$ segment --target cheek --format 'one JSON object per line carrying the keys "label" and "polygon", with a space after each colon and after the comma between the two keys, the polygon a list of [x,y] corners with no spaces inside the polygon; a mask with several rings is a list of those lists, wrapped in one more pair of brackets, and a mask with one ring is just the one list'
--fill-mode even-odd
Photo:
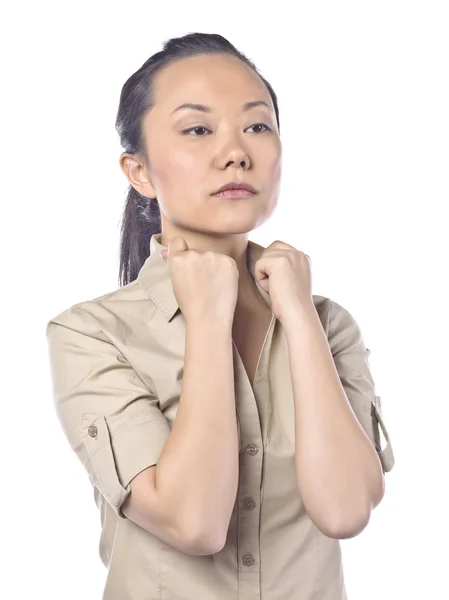
{"label": "cheek", "polygon": [[260,147],[257,155],[255,155],[256,160],[255,165],[259,175],[260,176],[265,178],[265,183],[269,186],[275,185],[277,179],[280,177],[282,164],[282,146],[278,138],[273,137],[271,140],[265,140],[267,143]]}
{"label": "cheek", "polygon": [[282,158],[281,153],[275,153],[271,156],[270,156],[265,164],[265,171],[267,179],[265,181],[267,187],[271,190],[273,194],[277,194],[281,183],[282,169]]}
{"label": "cheek", "polygon": [[276,208],[279,198],[282,173],[282,147],[277,147],[275,152],[272,153],[268,158],[266,165],[266,171],[268,179],[266,182],[267,188],[269,188],[271,193],[269,194],[267,207],[270,213]]}
{"label": "cheek", "polygon": [[160,206],[167,217],[175,223],[179,219],[183,219],[187,214],[191,215],[197,208],[201,208],[201,196],[199,186],[205,177],[201,170],[205,162],[199,160],[191,150],[187,151],[176,149],[172,143],[170,147],[159,147],[157,153],[153,152],[153,159],[151,171]]}
{"label": "cheek", "polygon": [[280,143],[280,141],[276,146],[275,150],[271,156],[270,159],[270,166],[273,171],[274,172],[280,174],[282,167],[282,147]]}
{"label": "cheek", "polygon": [[159,158],[153,170],[157,181],[165,189],[185,188],[184,186],[198,177],[198,161],[192,151],[178,150],[172,145],[170,147],[162,148],[158,154]]}
{"label": "cheek", "polygon": [[279,156],[272,159],[269,166],[269,169],[272,174],[274,179],[279,178],[281,174],[282,170],[282,160],[281,156]]}

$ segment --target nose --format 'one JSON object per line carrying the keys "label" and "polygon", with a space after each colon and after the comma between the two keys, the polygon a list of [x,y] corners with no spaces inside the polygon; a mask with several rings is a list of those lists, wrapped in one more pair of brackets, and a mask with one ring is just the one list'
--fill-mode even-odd
{"label": "nose", "polygon": [[[243,159],[239,161],[240,166],[243,168],[245,168],[249,161]],[[235,161],[231,160],[226,163],[226,168],[230,165],[237,161]]]}
{"label": "nose", "polygon": [[235,141],[231,147],[223,148],[217,157],[217,161],[220,168],[227,168],[231,165],[237,165],[245,169],[249,169],[251,162],[248,153],[246,152],[241,143],[242,142]]}

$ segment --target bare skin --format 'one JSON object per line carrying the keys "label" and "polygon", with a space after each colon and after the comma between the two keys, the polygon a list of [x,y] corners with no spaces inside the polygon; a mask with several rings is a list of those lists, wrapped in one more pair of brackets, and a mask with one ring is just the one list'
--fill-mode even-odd
{"label": "bare skin", "polygon": [[272,316],[270,308],[256,289],[257,295],[247,300],[246,304],[237,305],[234,317],[232,336],[241,358],[251,384],[253,385],[257,364],[261,353],[262,347]]}

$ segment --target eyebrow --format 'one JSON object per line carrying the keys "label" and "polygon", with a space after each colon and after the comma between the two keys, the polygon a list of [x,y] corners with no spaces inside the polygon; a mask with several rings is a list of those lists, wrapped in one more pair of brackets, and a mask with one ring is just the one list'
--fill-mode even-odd
{"label": "eyebrow", "polygon": [[[213,112],[212,108],[206,105],[200,104],[189,103],[185,103],[175,109],[171,114],[183,109],[191,109],[207,113]],[[249,111],[251,109],[258,106],[265,106],[270,109],[271,108],[266,102],[262,101],[251,101],[253,102],[248,102],[243,105],[243,112]]]}

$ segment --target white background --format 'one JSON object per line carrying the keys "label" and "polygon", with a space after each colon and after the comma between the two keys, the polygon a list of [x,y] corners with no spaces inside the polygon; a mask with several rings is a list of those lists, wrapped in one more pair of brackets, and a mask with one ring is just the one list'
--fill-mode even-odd
{"label": "white background", "polygon": [[362,535],[342,543],[349,600],[448,598],[447,565],[448,514],[447,469],[448,387],[448,313],[447,286],[449,253],[447,211],[449,200],[449,22],[446,2],[424,1],[248,2],[203,3],[192,0],[176,7],[170,2],[17,2],[3,8],[1,21],[2,103],[1,185],[2,333],[1,535],[3,552],[0,595],[10,600],[28,598],[100,600],[106,572],[98,555],[100,523],[88,478],[63,435],[53,410],[45,333],[46,321],[71,305],[117,289],[119,225],[128,182],[119,168],[120,147],[114,126],[121,86],[167,39],[195,31],[222,34],[252,59],[274,88],[279,100],[284,163],[280,203],[270,222],[250,234],[250,238],[265,246],[278,238],[311,255],[314,293],[327,296],[344,305],[358,321],[371,354],[371,366],[396,455],[396,467],[386,477],[387,493]]}

